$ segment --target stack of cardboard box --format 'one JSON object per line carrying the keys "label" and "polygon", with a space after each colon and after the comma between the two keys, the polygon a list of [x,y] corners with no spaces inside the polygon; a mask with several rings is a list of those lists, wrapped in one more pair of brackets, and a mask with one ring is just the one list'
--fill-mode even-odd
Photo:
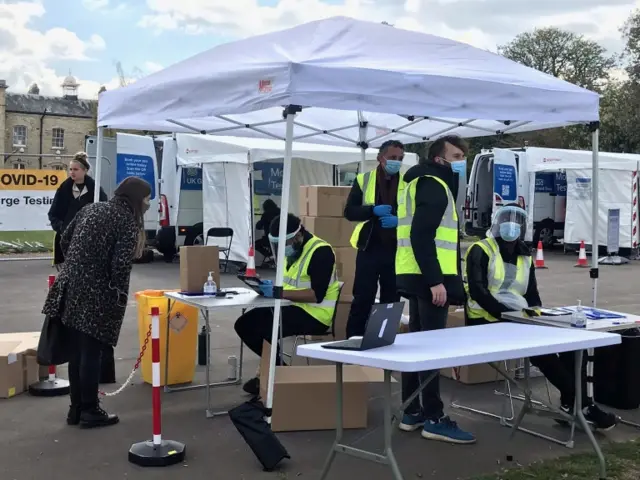
{"label": "stack of cardboard box", "polygon": [[346,335],[346,324],[352,299],[352,295],[355,270],[356,249],[352,248],[350,244],[350,238],[355,225],[344,218],[344,208],[351,187],[315,186],[300,186],[300,203],[299,208],[303,224],[308,231],[328,242],[333,247],[336,258],[336,270],[339,280],[344,283],[335,319],[335,331],[336,339],[344,339]]}

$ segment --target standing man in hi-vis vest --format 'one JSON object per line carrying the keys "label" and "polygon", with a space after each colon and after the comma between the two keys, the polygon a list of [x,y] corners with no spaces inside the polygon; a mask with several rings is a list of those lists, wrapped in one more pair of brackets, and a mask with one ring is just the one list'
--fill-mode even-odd
{"label": "standing man in hi-vis vest", "polygon": [[404,145],[398,141],[392,140],[382,143],[377,157],[379,164],[375,170],[358,174],[354,182],[345,207],[344,216],[348,221],[357,222],[351,237],[351,245],[358,250],[353,291],[353,299],[347,324],[346,337],[362,336],[380,284],[380,303],[391,303],[399,300],[395,282],[395,263],[397,215],[397,194],[405,188],[399,172],[404,158]]}
{"label": "standing man in hi-vis vest", "polygon": [[[485,239],[475,243],[468,249],[465,257],[467,282],[467,302],[465,310],[466,325],[480,325],[500,321],[503,313],[542,306],[537,286],[536,275],[530,248],[523,242],[527,225],[527,213],[516,203],[501,207],[495,214],[490,228]],[[561,409],[568,413],[573,412],[575,399],[574,351],[531,357],[530,360],[560,392]],[[614,414],[601,410],[588,395],[586,387],[586,367],[583,372],[582,403],[584,417],[594,428],[605,431],[615,428],[618,419]]]}
{"label": "standing man in hi-vis vest", "polygon": [[[455,202],[458,188],[458,167],[461,162],[466,162],[467,147],[465,142],[457,136],[446,136],[436,140],[429,148],[427,158],[421,160],[420,164],[411,168],[404,176],[405,194],[398,199],[398,216],[396,268],[398,290],[400,295],[409,299],[410,315],[409,328],[411,332],[444,329],[446,325],[449,305],[464,305],[464,290],[460,268],[459,226]],[[462,444],[475,443],[475,437],[462,429],[444,413],[439,386],[439,373],[422,392],[421,403],[418,396],[406,409],[399,428],[404,431],[422,430],[422,438]],[[431,372],[402,374],[402,396],[404,402],[419,388],[420,384]]]}
{"label": "standing man in hi-vis vest", "polygon": [[[282,241],[286,242],[285,251],[286,263],[281,298],[293,303],[281,308],[281,334],[282,338],[298,335],[325,335],[330,329],[339,295],[339,282],[336,276],[334,251],[331,245],[307,231],[295,215],[289,214],[287,218],[286,237]],[[271,341],[273,321],[273,307],[260,307],[249,310],[237,319],[235,329],[240,338],[256,355],[261,356],[264,341]],[[272,251],[277,252],[279,230],[281,217],[277,216],[270,224],[268,237],[272,245]],[[249,394],[258,395],[260,390],[259,378],[255,377],[246,382],[243,388]],[[264,281],[261,287],[262,295],[272,299],[276,294],[272,281]],[[277,365],[280,365],[280,355],[278,350]]]}

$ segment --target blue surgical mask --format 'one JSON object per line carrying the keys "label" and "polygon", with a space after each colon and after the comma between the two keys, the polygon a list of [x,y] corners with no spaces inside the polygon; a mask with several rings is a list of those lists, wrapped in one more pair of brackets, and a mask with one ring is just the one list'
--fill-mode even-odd
{"label": "blue surgical mask", "polygon": [[463,160],[459,161],[455,161],[450,163],[452,171],[457,173],[461,175],[466,172],[466,160]]}
{"label": "blue surgical mask", "polygon": [[389,160],[387,159],[385,164],[384,169],[389,175],[393,175],[398,173],[400,171],[402,164],[402,162],[398,160]]}
{"label": "blue surgical mask", "polygon": [[296,254],[296,250],[294,246],[295,245],[286,245],[285,248],[285,256],[288,257],[292,257]]}
{"label": "blue surgical mask", "polygon": [[505,222],[500,225],[500,236],[504,241],[511,242],[515,241],[520,238],[521,230],[521,225],[515,222]]}

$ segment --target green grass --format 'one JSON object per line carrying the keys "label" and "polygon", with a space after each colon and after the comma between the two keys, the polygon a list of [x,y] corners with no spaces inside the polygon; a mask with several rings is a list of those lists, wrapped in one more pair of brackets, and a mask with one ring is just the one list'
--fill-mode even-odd
{"label": "green grass", "polygon": [[[595,453],[591,452],[582,453],[533,464],[527,467],[516,467],[506,469],[496,474],[475,477],[471,480],[599,480],[599,465]],[[636,480],[640,478],[640,440],[627,442],[610,444],[603,448],[607,464],[607,480]]]}
{"label": "green grass", "polygon": [[[21,231],[6,231],[0,232],[0,254],[50,252],[53,250],[54,232],[50,230],[44,231],[33,231],[29,232]],[[7,245],[6,243],[12,244]]]}

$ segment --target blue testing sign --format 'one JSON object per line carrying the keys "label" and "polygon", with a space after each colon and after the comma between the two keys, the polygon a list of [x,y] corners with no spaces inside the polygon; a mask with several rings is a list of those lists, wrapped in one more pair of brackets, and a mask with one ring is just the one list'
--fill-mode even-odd
{"label": "blue testing sign", "polygon": [[128,177],[133,176],[141,178],[150,184],[151,188],[151,197],[152,201],[156,195],[155,175],[154,171],[153,158],[149,156],[123,153],[118,153],[116,163],[116,183],[118,184]]}

